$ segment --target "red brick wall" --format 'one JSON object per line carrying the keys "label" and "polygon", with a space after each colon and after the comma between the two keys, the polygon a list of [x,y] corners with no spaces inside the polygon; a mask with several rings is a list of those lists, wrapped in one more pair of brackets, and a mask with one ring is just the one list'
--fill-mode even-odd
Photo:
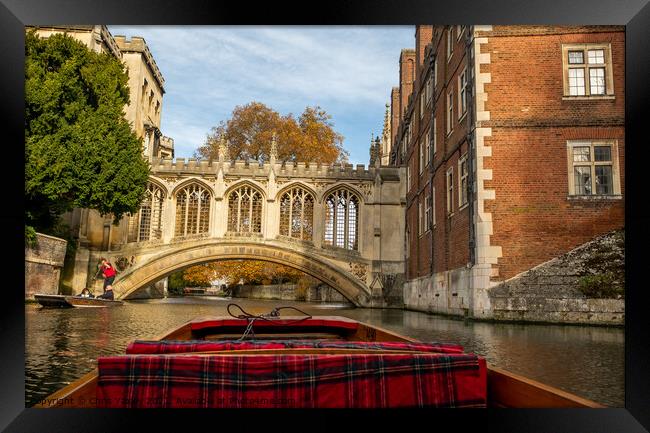
{"label": "red brick wall", "polygon": [[[624,35],[623,28],[600,28],[601,32],[594,32],[594,28],[550,28],[515,26],[496,26],[487,34],[489,42],[482,46],[482,52],[490,52],[492,63],[483,66],[481,72],[491,72],[491,83],[484,85],[488,96],[485,109],[490,111],[490,119],[481,126],[492,127],[492,136],[485,139],[485,144],[492,147],[492,157],[484,158],[484,167],[493,170],[493,180],[484,182],[486,189],[495,189],[495,200],[485,201],[485,212],[492,212],[493,230],[490,244],[502,247],[503,257],[498,260],[498,280],[503,280],[562,254],[602,233],[624,226],[624,199],[581,200],[568,198],[567,140],[605,138],[618,140],[621,191],[624,195]],[[561,44],[611,42],[615,100],[564,100]]]}
{"label": "red brick wall", "polygon": [[[407,278],[412,279],[431,275],[432,261],[435,273],[466,266],[469,259],[469,208],[465,206],[459,210],[458,193],[458,159],[467,152],[468,146],[466,141],[467,125],[465,116],[459,122],[457,107],[457,78],[467,63],[464,51],[464,38],[458,39],[455,25],[452,29],[454,49],[452,57],[447,62],[446,47],[446,33],[451,26],[436,26],[429,29],[418,28],[416,32],[416,53],[425,52],[424,47],[430,43],[437,54],[438,62],[437,84],[434,93],[432,104],[427,106],[421,119],[420,116],[420,93],[425,91],[428,63],[418,59],[422,65],[416,72],[416,79],[412,104],[409,108],[413,129],[413,141],[407,152],[413,183],[407,194],[407,220],[410,226],[410,257],[407,264]],[[424,210],[425,197],[429,195],[431,182],[435,185],[435,208],[436,224],[433,230],[433,246],[430,230],[418,237],[419,212],[418,205],[421,201]],[[420,174],[419,161],[419,145],[424,146],[426,136],[432,127],[431,116],[432,105],[435,106],[437,146],[433,161],[433,168],[425,161],[426,165]],[[447,193],[446,184],[446,170],[452,166],[454,171],[453,208],[452,216],[448,216],[446,208]],[[453,91],[454,99],[453,128],[451,134],[446,135],[447,95],[449,91]],[[426,37],[432,38],[426,43]]]}
{"label": "red brick wall", "polygon": [[[466,266],[469,260],[469,206],[459,209],[459,177],[458,160],[467,153],[468,145],[466,140],[467,128],[467,115],[459,119],[458,112],[458,77],[467,64],[464,37],[467,33],[462,33],[459,40],[456,26],[436,26],[434,37],[434,46],[437,52],[438,82],[436,88],[437,151],[434,157],[434,182],[436,189],[436,226],[434,230],[434,273]],[[451,217],[447,212],[447,196],[446,173],[449,168],[453,168],[453,200]],[[451,91],[453,96],[452,131],[447,135],[446,123],[448,114],[448,95]],[[452,34],[451,41],[453,45],[452,57],[447,58],[447,34],[450,30]]]}

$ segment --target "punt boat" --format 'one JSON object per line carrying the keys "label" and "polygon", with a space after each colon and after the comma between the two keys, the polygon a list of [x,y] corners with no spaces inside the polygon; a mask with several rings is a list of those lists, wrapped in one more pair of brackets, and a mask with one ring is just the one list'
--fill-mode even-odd
{"label": "punt boat", "polygon": [[124,304],[123,301],[97,298],[88,298],[77,296],[56,295],[36,294],[34,296],[37,302],[44,307],[53,308],[87,307],[100,307],[119,306]]}
{"label": "punt boat", "polygon": [[134,408],[169,407],[197,408],[270,407],[444,407],[595,408],[604,407],[598,403],[487,364],[484,358],[464,352],[460,345],[421,342],[376,326],[337,316],[280,316],[278,309],[266,315],[232,314],[228,305],[230,316],[205,317],[192,320],[151,340],[135,340],[129,344],[124,355],[98,358],[97,368],[43,400],[35,407],[130,407]]}

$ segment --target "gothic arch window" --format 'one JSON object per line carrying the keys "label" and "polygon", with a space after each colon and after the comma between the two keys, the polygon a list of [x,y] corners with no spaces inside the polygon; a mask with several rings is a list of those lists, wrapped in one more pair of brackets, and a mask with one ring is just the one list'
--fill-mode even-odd
{"label": "gothic arch window", "polygon": [[162,218],[165,195],[164,190],[155,184],[150,182],[147,186],[144,199],[138,212],[130,217],[129,222],[129,227],[128,242],[135,242],[144,241],[162,238]]}
{"label": "gothic arch window", "polygon": [[262,217],[262,194],[256,189],[249,185],[243,185],[231,191],[228,195],[228,232],[239,233],[261,233]]}
{"label": "gothic arch window", "polygon": [[209,232],[209,219],[211,199],[211,194],[207,188],[197,183],[191,183],[179,189],[176,195],[176,209],[175,236],[179,237],[204,233]]}
{"label": "gothic arch window", "polygon": [[312,240],[313,232],[313,217],[314,199],[312,194],[300,187],[294,187],[283,193],[280,200],[280,233],[281,235],[304,240]]}
{"label": "gothic arch window", "polygon": [[325,203],[325,231],[324,244],[352,250],[358,250],[358,233],[360,201],[356,194],[345,188],[341,188],[328,194],[324,201]]}

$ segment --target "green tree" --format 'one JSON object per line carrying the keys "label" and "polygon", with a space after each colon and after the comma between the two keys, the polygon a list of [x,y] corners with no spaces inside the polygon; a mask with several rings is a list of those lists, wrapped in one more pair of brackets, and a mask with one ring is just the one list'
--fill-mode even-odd
{"label": "green tree", "polygon": [[122,63],[109,54],[93,52],[80,42],[66,35],[53,35],[48,38],[39,38],[33,30],[26,34],[25,100],[26,108],[25,131],[25,188],[27,224],[47,233],[56,226],[61,214],[76,207],[96,209],[103,215],[112,214],[116,224],[125,213],[136,211],[141,203],[149,173],[149,165],[142,155],[142,142],[132,131],[124,116],[123,108],[129,101],[128,76]]}

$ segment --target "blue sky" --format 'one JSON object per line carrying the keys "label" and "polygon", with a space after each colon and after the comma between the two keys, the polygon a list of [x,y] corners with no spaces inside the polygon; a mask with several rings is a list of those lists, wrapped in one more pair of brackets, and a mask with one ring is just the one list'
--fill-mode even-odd
{"label": "blue sky", "polygon": [[398,85],[398,65],[400,49],[414,47],[414,26],[337,26],[319,27],[297,26],[292,27],[260,26],[108,26],[113,35],[142,36],[146,41],[165,80],[161,125],[162,133],[175,139],[176,157],[190,157],[196,148],[204,143],[207,133],[222,120],[228,119],[234,107],[256,100],[283,114],[292,113],[297,116],[308,106],[319,105],[331,115],[336,130],[344,136],[344,148],[350,152],[350,162],[354,164],[368,164],[370,137],[381,133],[386,103],[390,100],[390,88]]}

